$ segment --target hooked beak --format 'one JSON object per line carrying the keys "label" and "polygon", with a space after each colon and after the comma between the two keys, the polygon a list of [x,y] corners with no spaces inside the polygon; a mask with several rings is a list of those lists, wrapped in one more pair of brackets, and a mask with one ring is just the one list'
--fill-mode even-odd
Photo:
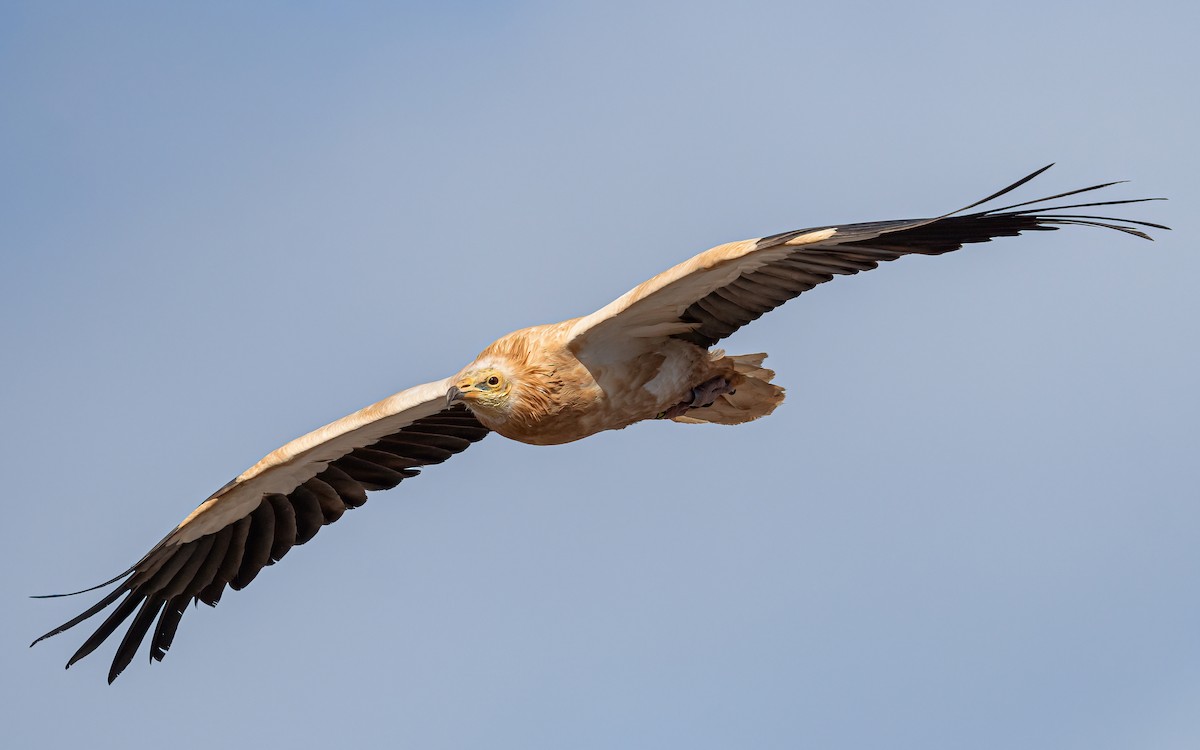
{"label": "hooked beak", "polygon": [[466,400],[466,394],[457,384],[449,388],[446,395],[446,404],[447,408],[458,403],[464,403]]}

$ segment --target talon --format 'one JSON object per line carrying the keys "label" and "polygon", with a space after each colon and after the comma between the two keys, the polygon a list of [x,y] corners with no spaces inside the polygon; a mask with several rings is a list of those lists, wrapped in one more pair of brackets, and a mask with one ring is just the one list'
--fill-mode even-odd
{"label": "talon", "polygon": [[716,377],[692,389],[688,401],[681,402],[658,414],[655,419],[670,419],[681,415],[692,409],[706,408],[712,406],[721,395],[731,395],[736,392],[730,385],[729,381],[722,377]]}
{"label": "talon", "polygon": [[710,380],[693,389],[693,397],[691,403],[692,408],[701,408],[710,406],[722,395],[729,394],[732,390],[729,381],[722,377],[718,377]]}

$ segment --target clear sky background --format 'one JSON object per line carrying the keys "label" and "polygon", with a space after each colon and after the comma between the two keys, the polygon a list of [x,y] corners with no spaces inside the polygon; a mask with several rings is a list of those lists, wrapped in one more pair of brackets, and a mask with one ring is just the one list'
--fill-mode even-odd
{"label": "clear sky background", "polygon": [[[5,747],[819,748],[1194,748],[1200,746],[1200,295],[1197,6],[1193,3],[687,3],[3,3],[0,7],[0,290],[5,521],[0,528],[0,704]],[[807,293],[728,340],[730,352],[767,351],[790,397],[772,418],[733,429],[649,423],[558,448],[533,448],[493,438],[368,503],[211,610],[189,612],[166,662],[148,666],[143,652],[112,688],[103,683],[113,643],[65,673],[61,666],[89,631],[80,629],[27,649],[30,640],[91,604],[93,595],[41,602],[26,596],[89,586],[128,566],[215,488],[285,441],[397,390],[453,373],[499,334],[592,311],[639,282],[716,243],[812,225],[933,215],[968,203],[1053,160],[1059,165],[1021,193],[1023,199],[1120,178],[1110,197],[1169,196],[1119,213],[1175,226],[1152,243],[1085,227],[1006,240],[938,258],[911,258]]]}

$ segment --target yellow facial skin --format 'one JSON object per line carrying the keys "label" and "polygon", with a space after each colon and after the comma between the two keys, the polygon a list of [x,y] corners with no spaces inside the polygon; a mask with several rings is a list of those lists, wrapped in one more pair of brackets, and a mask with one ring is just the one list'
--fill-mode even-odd
{"label": "yellow facial skin", "polygon": [[511,382],[498,370],[487,368],[465,373],[447,393],[447,404],[466,403],[474,407],[495,410],[503,409],[511,389]]}

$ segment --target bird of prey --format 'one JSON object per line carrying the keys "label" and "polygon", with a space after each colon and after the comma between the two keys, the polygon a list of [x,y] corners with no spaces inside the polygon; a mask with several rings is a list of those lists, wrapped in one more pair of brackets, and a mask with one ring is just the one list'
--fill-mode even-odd
{"label": "bird of prey", "polygon": [[935,218],[868,222],[803,229],[716,246],[656,276],[588,316],[520,330],[499,338],[454,376],[404,390],[279,447],[208,498],[128,570],[88,591],[121,582],[92,607],[33,642],[58,634],[117,604],[68,661],[69,668],[129,622],[107,675],[110,684],[128,664],[149,633],[149,658],[160,661],[170,647],[188,603],[217,604],[226,588],[241,590],[263,569],[367,499],[367,492],[392,488],[427,465],[441,463],[492,433],[534,445],[561,444],[654,418],[686,423],[738,424],[766,416],[782,402],[785,393],[762,363],[766,354],[728,355],[712,346],[762,314],[838,275],[851,275],[908,254],[938,255],[995,238],[1077,225],[1107,228],[1150,240],[1141,227],[1168,229],[1162,225],[1069,211],[1156,199],[1110,200],[1047,206],[1047,202],[1109,187],[1106,183],[988,210],[968,212],[1019,187],[1049,168],[1045,167],[978,202]]}

